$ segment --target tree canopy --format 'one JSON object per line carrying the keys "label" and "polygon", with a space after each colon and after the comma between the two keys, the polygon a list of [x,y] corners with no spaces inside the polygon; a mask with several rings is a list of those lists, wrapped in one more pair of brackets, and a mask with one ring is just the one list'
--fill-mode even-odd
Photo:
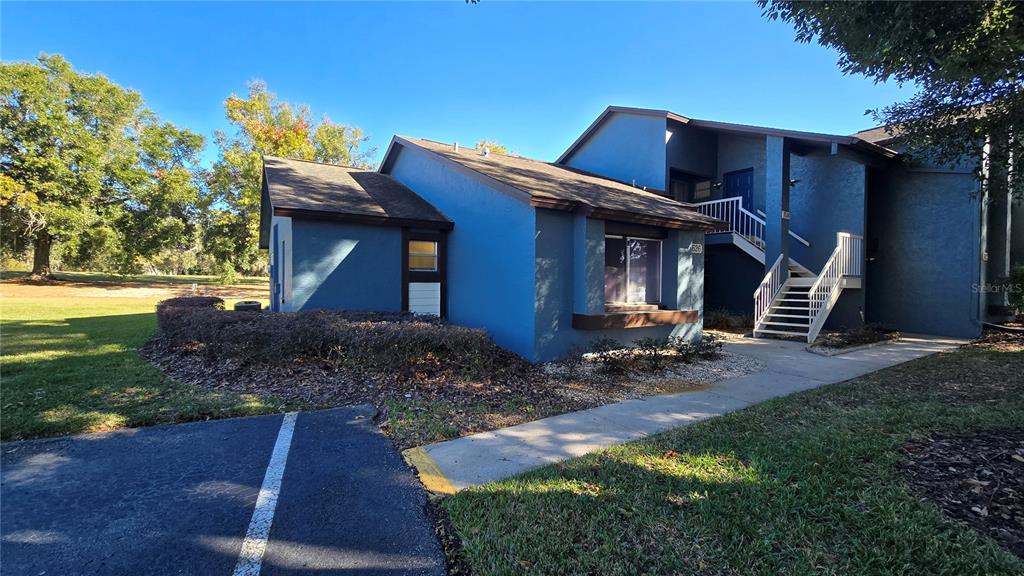
{"label": "tree canopy", "polygon": [[369,167],[373,150],[366,147],[368,139],[360,129],[336,123],[325,115],[316,125],[311,121],[309,108],[278,100],[260,80],[249,84],[247,98],[232,95],[224,102],[227,118],[237,129],[233,135],[217,132],[214,139],[221,152],[209,175],[208,220],[204,238],[204,246],[216,259],[234,268],[255,271],[265,266],[265,255],[258,250],[258,235],[262,155],[280,156],[357,167]]}
{"label": "tree canopy", "polygon": [[505,146],[494,140],[483,139],[477,142],[475,146],[476,150],[481,150],[485,148],[494,153],[502,154],[506,155],[510,153],[508,149]]}
{"label": "tree canopy", "polygon": [[196,159],[203,145],[203,137],[161,121],[145,107],[140,94],[116,85],[103,76],[77,73],[63,57],[42,54],[36,62],[0,63],[0,217],[5,248],[34,246],[33,275],[49,275],[51,249],[55,242],[63,243],[72,258],[89,259],[99,250],[111,253],[119,271],[132,271],[138,259],[185,241],[195,218],[191,211],[199,197]]}
{"label": "tree canopy", "polygon": [[[759,0],[765,16],[793,24],[798,42],[815,42],[840,52],[839,67],[846,74],[862,74],[878,82],[915,83],[919,89],[914,98],[868,112],[902,139],[912,152],[926,153],[939,162],[952,163],[967,154],[978,156],[987,137],[999,143],[1002,156],[1024,157],[1024,140],[1018,136],[1024,121],[1024,5],[1004,0],[969,2],[818,2]],[[1024,183],[1019,177],[1014,181],[1018,195]]]}

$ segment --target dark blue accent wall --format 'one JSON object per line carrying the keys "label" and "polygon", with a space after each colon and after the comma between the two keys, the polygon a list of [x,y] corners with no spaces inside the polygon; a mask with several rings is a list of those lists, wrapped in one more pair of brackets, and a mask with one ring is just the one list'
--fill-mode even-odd
{"label": "dark blue accent wall", "polygon": [[[727,134],[719,134],[717,145],[718,155],[717,166],[718,172],[717,179],[722,182],[726,173],[753,168],[753,197],[755,210],[765,211],[765,171],[766,159],[765,152],[766,140],[764,136],[743,136]],[[713,190],[712,199],[722,198],[725,191],[723,186]]]}
{"label": "dark blue accent wall", "polygon": [[690,174],[710,178],[714,178],[716,174],[717,158],[717,136],[714,132],[685,125],[675,122],[669,122],[667,131],[666,156],[669,169],[677,169]]}
{"label": "dark blue accent wall", "polygon": [[401,311],[401,232],[399,228],[374,226],[292,218],[292,301],[294,310],[331,309]]}
{"label": "dark blue accent wall", "polygon": [[980,212],[977,179],[966,173],[913,172],[902,168],[894,168],[879,176],[877,189],[873,189],[869,199],[869,248],[876,247],[867,266],[867,319],[909,332],[966,337],[974,337],[980,333],[977,286],[980,276],[979,238]]}
{"label": "dark blue accent wall", "polygon": [[724,309],[733,313],[753,315],[753,295],[765,274],[763,265],[730,242],[707,245],[705,261],[705,281],[704,302],[706,311]]}

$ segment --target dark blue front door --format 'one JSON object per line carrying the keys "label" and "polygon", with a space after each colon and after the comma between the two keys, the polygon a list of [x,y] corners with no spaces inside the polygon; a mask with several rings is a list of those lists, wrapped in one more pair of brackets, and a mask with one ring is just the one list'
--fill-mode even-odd
{"label": "dark blue front door", "polygon": [[725,197],[738,197],[742,198],[742,206],[751,212],[754,212],[753,200],[752,196],[753,192],[753,169],[747,169],[740,171],[732,172],[724,174]]}

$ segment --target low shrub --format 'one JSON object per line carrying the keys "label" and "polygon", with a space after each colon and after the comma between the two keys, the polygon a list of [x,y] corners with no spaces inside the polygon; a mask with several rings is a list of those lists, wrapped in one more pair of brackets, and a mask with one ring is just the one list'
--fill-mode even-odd
{"label": "low shrub", "polygon": [[594,359],[597,363],[601,371],[607,374],[618,375],[627,373],[633,363],[631,351],[623,349],[622,345],[616,340],[611,338],[604,337],[591,340],[590,346]]}
{"label": "low shrub", "polygon": [[667,350],[667,340],[660,338],[645,337],[635,340],[634,342],[639,360],[644,365],[643,367],[651,371],[659,370],[664,367],[666,360],[665,354]]}
{"label": "low shrub", "polygon": [[698,357],[697,347],[687,338],[678,336],[673,336],[668,339],[668,346],[675,354],[675,359],[680,362],[691,363],[695,361]]}
{"label": "low shrub", "polygon": [[196,349],[216,359],[233,359],[248,364],[265,363],[279,365],[296,361],[320,361],[358,371],[387,371],[402,379],[420,379],[443,375],[451,377],[485,378],[504,368],[521,366],[525,361],[495,345],[484,331],[451,325],[435,318],[424,318],[408,314],[317,310],[286,313],[243,313],[222,310],[223,302],[200,303],[197,298],[176,298],[158,303],[158,325],[164,344],[173,348]]}
{"label": "low shrub", "polygon": [[693,363],[698,360],[714,360],[722,354],[723,343],[713,335],[705,333],[700,341],[694,342],[689,338],[678,336],[663,338],[644,337],[634,341],[635,347],[624,347],[616,340],[609,338],[599,338],[591,341],[591,358],[598,364],[600,371],[608,374],[621,375],[633,370],[652,372],[663,369],[671,362]]}
{"label": "low shrub", "polygon": [[728,310],[723,308],[706,311],[704,321],[704,327],[710,329],[714,329],[730,331],[740,331],[751,330],[753,327],[753,319],[751,315],[733,313]]}
{"label": "low shrub", "polygon": [[709,334],[703,334],[701,341],[695,345],[696,354],[700,359],[707,360],[718,359],[721,355],[724,343],[718,339],[715,335]]}
{"label": "low shrub", "polygon": [[566,369],[566,376],[571,379],[578,377],[585,361],[585,349],[574,343],[563,358],[561,362]]}

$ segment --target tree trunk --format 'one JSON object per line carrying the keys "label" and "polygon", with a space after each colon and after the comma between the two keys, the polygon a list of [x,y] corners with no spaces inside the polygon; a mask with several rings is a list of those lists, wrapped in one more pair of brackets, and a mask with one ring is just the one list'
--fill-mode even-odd
{"label": "tree trunk", "polygon": [[35,236],[34,246],[33,267],[29,278],[38,279],[49,279],[51,271],[50,268],[50,257],[52,242],[52,238],[46,230],[42,230]]}

